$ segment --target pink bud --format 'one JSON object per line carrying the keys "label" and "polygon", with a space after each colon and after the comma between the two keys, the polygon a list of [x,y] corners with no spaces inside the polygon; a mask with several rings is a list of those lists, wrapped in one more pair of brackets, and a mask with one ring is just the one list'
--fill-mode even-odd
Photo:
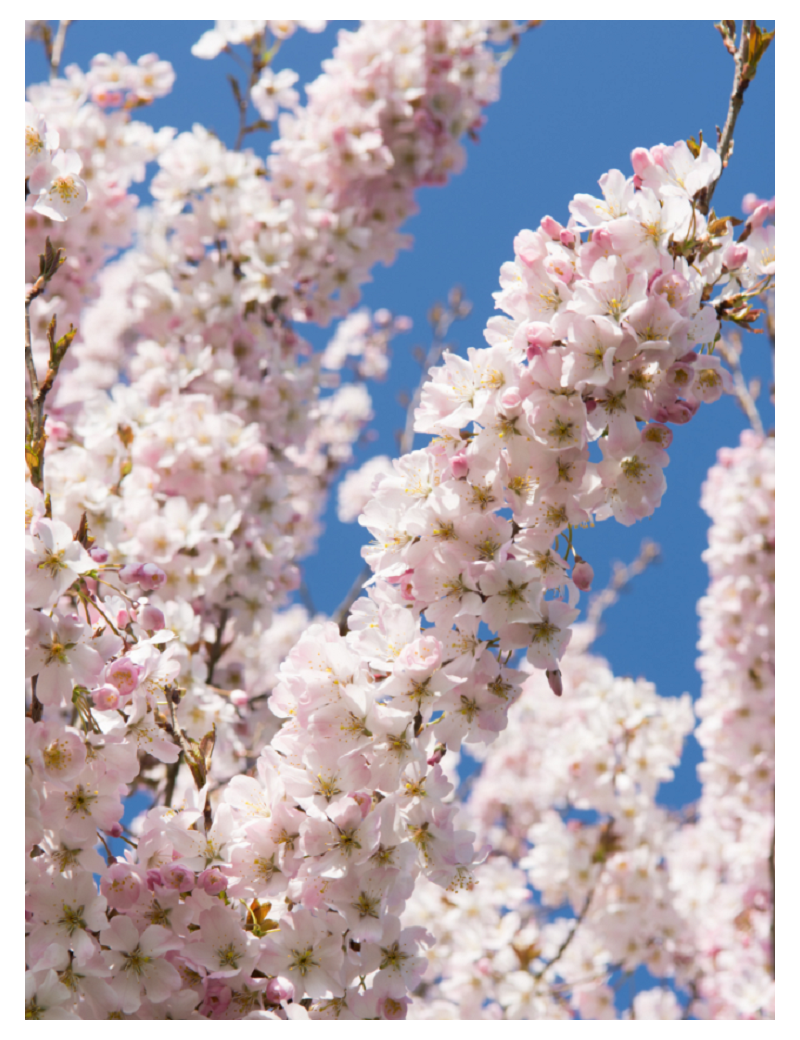
{"label": "pink bud", "polygon": [[374,312],[373,317],[374,323],[379,326],[386,326],[391,322],[392,318],[391,312],[385,308],[380,308]]}
{"label": "pink bud", "polygon": [[743,244],[731,242],[725,248],[722,253],[722,260],[724,267],[730,270],[735,270],[741,267],[747,261],[748,251],[747,246]]}
{"label": "pink bud", "polygon": [[161,870],[157,868],[152,868],[147,870],[146,879],[146,883],[149,890],[154,891],[156,887],[165,887],[165,882]]}
{"label": "pink bud", "polygon": [[230,699],[236,708],[243,708],[247,706],[249,699],[247,693],[243,690],[239,689],[235,689],[230,692]]}
{"label": "pink bud", "polygon": [[589,591],[594,576],[593,567],[580,557],[576,557],[576,562],[572,571],[572,578],[573,582],[578,589],[582,591]]}
{"label": "pink bud", "polygon": [[118,822],[112,825],[106,829],[106,833],[113,838],[118,838],[122,837],[123,833],[123,826]]}
{"label": "pink bud", "polygon": [[641,178],[647,169],[652,165],[652,161],[650,153],[647,149],[639,147],[633,150],[631,154],[631,163],[635,174]]}
{"label": "pink bud", "polygon": [[555,695],[559,697],[562,696],[563,690],[561,674],[560,669],[548,669],[546,672],[546,676],[551,689]]}
{"label": "pink bud", "polygon": [[763,202],[758,196],[753,193],[747,193],[743,198],[741,206],[744,213],[749,214],[753,212],[759,204]]}
{"label": "pink bud", "polygon": [[556,220],[548,215],[548,216],[543,217],[540,223],[542,230],[552,238],[556,240],[560,239],[560,234],[563,228]]}
{"label": "pink bud", "polygon": [[139,622],[146,631],[151,632],[163,629],[165,626],[165,618],[163,613],[160,609],[148,604],[139,613]]}
{"label": "pink bud", "polygon": [[227,1011],[232,999],[232,992],[225,979],[207,978],[203,979],[204,991],[204,1000],[199,1012],[202,1016],[213,1018],[218,1018]]}
{"label": "pink bud", "polygon": [[398,669],[400,674],[407,673],[420,676],[429,675],[439,667],[442,659],[442,645],[439,640],[431,636],[422,636],[403,647],[398,657]]}
{"label": "pink bud", "polygon": [[140,883],[132,868],[127,863],[117,862],[107,868],[100,881],[100,892],[107,900],[110,907],[120,911],[128,909],[138,901],[140,890]]}
{"label": "pink bud", "polygon": [[148,590],[154,590],[160,588],[166,581],[166,573],[159,567],[154,564],[147,563],[141,566],[138,581],[142,588]]}
{"label": "pink bud", "polygon": [[216,896],[221,892],[226,890],[228,885],[228,878],[220,872],[217,867],[205,869],[197,878],[197,885],[210,896]]}
{"label": "pink bud", "polygon": [[119,579],[125,584],[133,584],[138,582],[139,580],[141,568],[141,564],[136,563],[134,564],[128,564],[122,567],[119,572]]}
{"label": "pink bud", "polygon": [[96,708],[101,711],[114,710],[119,706],[120,700],[120,694],[118,689],[114,686],[110,684],[105,684],[92,691],[92,699]]}
{"label": "pink bud", "polygon": [[109,557],[109,551],[102,547],[95,545],[89,550],[89,554],[94,561],[99,564],[103,564],[106,563]]}
{"label": "pink bud", "polygon": [[454,477],[458,479],[466,478],[469,472],[469,464],[465,452],[459,452],[450,459],[450,467]]}
{"label": "pink bud", "polygon": [[521,396],[518,388],[514,387],[509,387],[500,395],[500,404],[504,410],[508,410],[516,408],[521,404]]}
{"label": "pink bud", "polygon": [[691,404],[681,399],[680,398],[666,407],[667,421],[677,424],[685,424],[691,420],[699,407],[699,402],[695,402]]}
{"label": "pink bud", "polygon": [[135,690],[139,683],[143,668],[126,657],[122,657],[110,663],[106,670],[106,681],[114,686],[122,696],[127,696]]}
{"label": "pink bud", "polygon": [[538,347],[538,353],[549,348],[555,340],[555,335],[552,329],[548,324],[541,322],[530,322],[526,327],[525,332],[529,347]]}
{"label": "pink bud", "polygon": [[562,229],[559,236],[562,245],[568,248],[572,247],[575,242],[575,236],[573,232],[567,229]]}
{"label": "pink bud", "polygon": [[173,864],[169,866],[161,868],[161,872],[165,886],[180,892],[184,892],[191,891],[195,885],[195,873],[183,864]]}
{"label": "pink bud", "polygon": [[265,990],[265,996],[268,1002],[272,1004],[278,1004],[292,999],[294,992],[294,987],[289,981],[277,978],[273,978],[268,981]]}

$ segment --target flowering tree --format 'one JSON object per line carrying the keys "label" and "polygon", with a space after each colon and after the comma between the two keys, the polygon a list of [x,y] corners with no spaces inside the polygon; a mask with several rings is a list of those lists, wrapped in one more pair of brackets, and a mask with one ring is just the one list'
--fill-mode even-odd
{"label": "flowering tree", "polygon": [[[435,333],[396,461],[377,456],[339,484],[339,514],[368,528],[367,569],[330,619],[290,601],[318,537],[329,492],[372,414],[367,382],[386,375],[390,340],[409,323],[387,311],[355,310],[373,266],[394,260],[419,186],[446,184],[498,93],[501,70],[534,22],[370,22],[345,33],[301,106],[294,72],[277,67],[282,41],[321,22],[228,21],[203,34],[192,50],[199,59],[246,53],[245,80],[231,79],[240,126],[233,150],[199,124],[189,133],[153,129],[134,113],[171,90],[174,70],[156,56],[96,55],[87,71],[60,64],[68,24],[27,23],[46,48],[52,78],[29,89],[26,107],[26,824],[26,1018],[265,1018],[616,1017],[615,979],[645,966],[662,985],[637,993],[624,1013],[647,1018],[772,1016],[774,963],[774,451],[739,368],[740,341],[722,326],[753,327],[774,284],[774,201],[747,199],[748,220],[716,216],[711,200],[731,155],[736,115],[771,37],[752,22],[717,27],[736,64],[729,114],[715,149],[699,139],[633,150],[629,175],[615,168],[600,177],[601,195],[577,194],[562,213],[516,235],[485,330],[487,346],[460,354],[444,347],[449,324],[467,312],[459,294],[435,314]],[[578,603],[593,583],[588,527],[606,519],[630,526],[661,506],[672,431],[727,393],[736,394],[755,426],[710,474],[702,502],[712,519],[709,596],[701,603],[703,794],[694,813],[678,820],[655,801],[695,723],[689,698],[660,698],[650,683],[619,678],[590,650],[603,600],[582,626]],[[454,792],[462,748],[485,763],[467,802]],[[242,143],[278,118],[278,135],[265,162]],[[343,318],[323,350],[313,350],[299,330]],[[151,206],[138,215],[132,187],[155,161]],[[147,808],[126,813],[132,794],[145,791]],[[414,431],[432,439],[413,451]]]}

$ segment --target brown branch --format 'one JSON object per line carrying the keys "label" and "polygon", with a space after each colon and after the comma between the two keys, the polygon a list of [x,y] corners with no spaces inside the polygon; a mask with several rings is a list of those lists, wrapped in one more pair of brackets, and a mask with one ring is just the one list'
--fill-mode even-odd
{"label": "brown branch", "polygon": [[596,888],[597,881],[595,881],[586,898],[583,906],[578,916],[576,917],[572,928],[560,946],[553,958],[536,973],[532,976],[535,980],[539,980],[561,957],[565,953],[587,913]]}
{"label": "brown branch", "polygon": [[72,23],[72,20],[60,20],[57,32],[50,57],[50,76],[51,80],[57,77],[62,57],[66,36],[67,30]]}
{"label": "brown branch", "polygon": [[350,608],[359,596],[365,583],[373,572],[369,564],[365,564],[346,596],[334,613],[332,619],[338,626],[342,636],[346,635],[348,629],[347,620]]}
{"label": "brown branch", "polygon": [[30,717],[34,723],[41,721],[43,709],[43,704],[37,699],[36,688],[38,675],[34,675],[31,679],[32,698],[31,702]]}
{"label": "brown branch", "polygon": [[216,631],[215,639],[213,644],[206,643],[206,647],[209,653],[207,669],[206,683],[210,684],[213,680],[214,671],[217,664],[226,651],[230,648],[230,643],[223,643],[223,634],[229,615],[229,608],[221,608],[220,615],[220,620],[217,626]]}
{"label": "brown branch", "polygon": [[[722,167],[719,176],[708,185],[700,200],[698,208],[704,215],[708,214],[712,198],[717,184],[732,155],[734,143],[733,135],[737,119],[743,104],[744,94],[755,74],[758,62],[771,41],[772,35],[763,36],[753,20],[743,20],[740,41],[733,54],[735,65],[734,79],[725,123],[722,131],[718,131],[717,153],[720,158]],[[726,31],[721,30],[726,46],[730,50],[732,45]]]}

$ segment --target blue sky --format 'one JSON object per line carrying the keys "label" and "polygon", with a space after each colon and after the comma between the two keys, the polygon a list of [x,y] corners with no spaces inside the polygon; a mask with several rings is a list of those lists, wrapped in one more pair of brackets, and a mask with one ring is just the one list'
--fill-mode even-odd
{"label": "blue sky", "polygon": [[[415,329],[394,341],[394,362],[387,382],[373,387],[377,440],[358,449],[359,462],[374,453],[395,454],[394,433],[405,421],[396,395],[413,389],[420,373],[411,349],[428,341],[427,310],[459,283],[474,306],[469,319],[454,326],[450,338],[460,351],[483,345],[482,329],[492,313],[500,265],[513,257],[512,240],[521,228],[535,228],[545,213],[565,222],[574,192],[595,193],[598,178],[611,167],[630,173],[629,155],[633,147],[676,142],[702,130],[707,141],[715,143],[715,125],[724,123],[734,66],[710,21],[548,22],[525,37],[503,75],[501,100],[487,110],[487,123],[477,144],[467,143],[467,168],[446,187],[422,189],[417,197],[422,211],[405,226],[416,242],[388,268],[377,268],[364,291],[364,303],[411,316]],[[699,506],[700,486],[720,446],[735,445],[747,421],[731,398],[703,408],[688,426],[675,429],[664,501],[654,517],[627,529],[611,520],[578,534],[577,549],[594,566],[596,588],[607,584],[613,560],[632,560],[645,537],[660,544],[663,557],[606,616],[607,629],[596,645],[618,674],[648,677],[663,695],[698,694],[696,602],[707,586],[707,571],[700,558],[709,522]],[[94,53],[124,50],[132,60],[151,51],[172,62],[178,75],[172,95],[137,113],[141,119],[187,131],[195,121],[212,128],[230,146],[236,135],[236,115],[226,75],[239,69],[225,54],[210,63],[192,57],[190,47],[213,22],[76,22],[69,30],[64,61],[86,67]],[[716,213],[740,216],[742,196],[749,191],[768,198],[775,193],[775,57],[773,44],[746,96],[735,134],[736,150],[714,196]],[[332,612],[361,568],[359,549],[367,534],[359,525],[340,526],[332,503],[318,554],[306,564],[306,581],[317,608]],[[284,45],[274,66],[295,68],[306,83],[320,72],[320,61],[331,53],[337,30],[357,23],[332,23],[322,35],[299,34]],[[746,335],[743,365],[746,377],[759,376],[765,387],[759,406],[767,430],[774,422],[767,391],[773,378],[767,337]],[[698,796],[694,767],[700,755],[691,745],[677,780],[663,790],[662,800],[677,806]],[[40,44],[26,44],[26,84],[47,76]],[[265,155],[270,141],[264,133],[248,139],[255,151]],[[330,334],[302,327],[302,333],[320,347]]]}

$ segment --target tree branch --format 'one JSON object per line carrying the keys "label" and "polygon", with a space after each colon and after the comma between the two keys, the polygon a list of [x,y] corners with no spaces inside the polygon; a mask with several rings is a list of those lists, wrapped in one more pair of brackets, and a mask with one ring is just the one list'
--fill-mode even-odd
{"label": "tree branch", "polygon": [[[707,216],[716,186],[733,153],[734,140],[733,135],[737,119],[743,104],[744,94],[755,74],[758,62],[769,45],[774,34],[762,34],[754,20],[743,20],[739,46],[732,51],[735,63],[734,80],[726,119],[722,132],[717,127],[718,135],[717,153],[720,157],[722,167],[719,177],[708,186],[699,203],[700,212]],[[727,49],[732,50],[732,43],[729,28],[724,22],[717,25]],[[735,37],[735,23],[728,23],[733,25],[733,33]]]}
{"label": "tree branch", "polygon": [[597,881],[595,881],[586,898],[583,906],[579,914],[575,919],[573,926],[554,956],[546,965],[533,975],[535,980],[541,979],[545,973],[558,961],[565,952],[571,943],[580,925],[584,919],[587,913],[596,888]]}
{"label": "tree branch", "polygon": [[72,23],[72,20],[60,20],[57,32],[50,57],[50,76],[51,80],[57,77],[62,57],[66,36],[67,30]]}

